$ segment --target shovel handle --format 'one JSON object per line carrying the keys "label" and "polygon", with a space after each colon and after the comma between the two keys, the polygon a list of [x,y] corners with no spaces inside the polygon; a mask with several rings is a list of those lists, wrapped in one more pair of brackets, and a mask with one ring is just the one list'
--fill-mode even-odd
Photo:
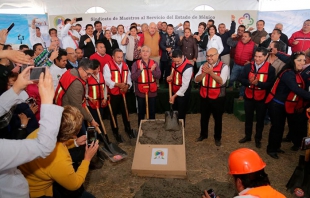
{"label": "shovel handle", "polygon": [[130,119],[129,121],[129,116],[127,106],[126,97],[124,93],[122,93],[123,100],[124,102],[124,106],[126,114],[127,120],[129,123]]}
{"label": "shovel handle", "polygon": [[[149,112],[148,97],[148,91],[145,92],[146,107],[146,119],[149,119]],[[143,88],[148,89],[149,89],[149,86],[143,86]]]}
{"label": "shovel handle", "polygon": [[310,108],[307,108],[306,110],[306,114],[309,120],[310,123]]}
{"label": "shovel handle", "polygon": [[111,106],[110,101],[108,101],[108,105],[110,113],[114,128],[117,128],[116,123],[114,117],[113,111]]}
{"label": "shovel handle", "polygon": [[172,86],[171,82],[167,83],[169,84],[169,100],[172,96]]}
{"label": "shovel handle", "polygon": [[106,129],[103,122],[101,114],[99,108],[95,109],[97,110],[97,115],[98,113],[99,118],[103,131],[105,135],[107,134]]}

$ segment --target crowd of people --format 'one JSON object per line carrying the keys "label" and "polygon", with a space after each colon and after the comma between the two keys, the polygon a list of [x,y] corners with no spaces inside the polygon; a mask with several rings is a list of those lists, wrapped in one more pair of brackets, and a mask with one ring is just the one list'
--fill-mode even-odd
{"label": "crowd of people", "polygon": [[[199,90],[201,102],[200,134],[196,141],[207,140],[210,116],[214,117],[214,142],[216,146],[221,146],[223,118],[226,91],[239,87],[239,100],[244,100],[245,118],[244,137],[238,141],[241,144],[252,140],[254,113],[256,111],[256,120],[255,147],[260,148],[265,119],[270,117],[271,124],[266,152],[271,158],[278,159],[278,153],[284,153],[281,147],[286,119],[289,127],[289,132],[284,140],[294,143],[290,150],[298,151],[302,138],[306,136],[307,126],[306,109],[309,105],[310,91],[310,20],[304,21],[302,28],[289,38],[283,32],[283,25],[278,23],[270,34],[264,30],[265,21],[259,19],[256,24],[256,30],[240,25],[236,28],[235,16],[232,15],[229,30],[223,22],[216,26],[214,20],[199,23],[197,33],[191,30],[190,21],[176,25],[160,22],[140,25],[133,22],[127,32],[122,24],[107,30],[100,21],[85,25],[85,30],[76,22],[76,18],[65,20],[59,38],[56,29],[51,28],[48,35],[43,35],[35,24],[35,19],[32,21],[30,39],[32,46],[20,45],[19,50],[13,50],[11,45],[5,43],[8,36],[7,30],[0,30],[0,133],[1,159],[7,159],[0,163],[0,194],[6,197],[88,197],[95,197],[83,189],[83,183],[89,168],[101,168],[103,158],[98,149],[98,140],[87,146],[85,133],[87,126],[92,126],[102,131],[103,127],[98,124],[105,108],[109,105],[111,129],[117,142],[122,143],[125,139],[120,135],[117,114],[121,113],[125,131],[129,138],[136,138],[128,117],[126,93],[134,91],[137,101],[138,125],[149,110],[149,119],[155,119],[155,108],[157,92],[160,87],[171,87],[172,95],[167,102],[171,103],[185,126],[187,109],[190,100],[192,87]],[[241,173],[230,170],[243,195],[260,192],[256,187],[271,185],[263,169],[265,165],[256,153],[250,150],[244,150],[238,154],[248,153],[256,159],[251,162],[255,168]],[[45,67],[45,72],[38,81],[30,81],[29,77],[33,67]],[[262,181],[256,186],[250,181],[262,176]],[[241,158],[231,153],[232,162]],[[292,54],[288,55],[288,47],[291,47]],[[266,190],[278,194],[272,188]],[[144,97],[148,97],[148,108]],[[19,190],[13,190],[18,186]]]}

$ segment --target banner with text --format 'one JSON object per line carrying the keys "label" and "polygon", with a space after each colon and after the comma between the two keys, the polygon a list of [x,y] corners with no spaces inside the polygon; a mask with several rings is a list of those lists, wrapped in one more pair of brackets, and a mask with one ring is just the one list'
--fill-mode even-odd
{"label": "banner with text", "polygon": [[190,21],[191,25],[192,32],[196,32],[198,28],[198,24],[201,22],[206,22],[210,19],[214,19],[216,27],[220,23],[226,24],[226,27],[229,28],[231,23],[231,15],[235,15],[236,19],[237,27],[241,24],[245,25],[247,27],[254,27],[257,19],[257,11],[198,11],[176,12],[158,13],[154,12],[148,13],[141,12],[133,13],[123,13],[125,12],[115,13],[87,14],[65,15],[50,15],[49,20],[50,28],[55,27],[59,32],[63,26],[63,23],[66,18],[82,17],[84,19],[78,23],[82,24],[83,30],[87,24],[94,24],[95,21],[101,21],[104,27],[106,25],[108,30],[112,26],[116,26],[120,24],[124,25],[126,32],[129,28],[131,23],[135,22],[138,24],[154,22],[156,23],[159,21],[164,21],[175,26],[187,20]]}

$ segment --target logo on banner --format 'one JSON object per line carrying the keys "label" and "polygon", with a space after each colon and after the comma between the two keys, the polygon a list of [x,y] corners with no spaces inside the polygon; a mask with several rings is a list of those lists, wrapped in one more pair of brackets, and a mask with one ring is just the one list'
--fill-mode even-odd
{"label": "logo on banner", "polygon": [[56,16],[54,19],[54,27],[57,27],[65,25],[64,24],[64,20],[66,19],[62,16]]}
{"label": "logo on banner", "polygon": [[238,19],[238,23],[241,25],[247,26],[245,27],[247,28],[252,25],[254,24],[254,19],[252,18],[251,17],[249,13],[245,13],[243,16]]}

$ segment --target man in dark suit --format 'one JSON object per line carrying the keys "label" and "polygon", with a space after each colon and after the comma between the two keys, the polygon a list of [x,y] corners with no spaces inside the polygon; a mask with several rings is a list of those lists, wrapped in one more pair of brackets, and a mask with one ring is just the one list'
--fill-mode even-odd
{"label": "man in dark suit", "polygon": [[261,44],[260,42],[259,47],[263,47],[268,48],[271,42],[275,41],[279,41],[279,42],[281,46],[281,50],[282,52],[286,52],[286,47],[287,45],[281,40],[280,39],[281,33],[282,33],[280,29],[274,29],[270,36],[270,38],[266,39],[266,37],[262,37],[261,40]]}
{"label": "man in dark suit", "polygon": [[91,55],[95,53],[95,38],[93,34],[93,26],[91,24],[87,24],[86,27],[86,34],[82,36],[81,36],[79,44],[79,48],[83,50],[84,52],[84,57],[85,57],[89,58]]}
{"label": "man in dark suit", "polygon": [[95,41],[99,41],[97,40],[103,41],[105,40],[104,33],[102,26],[102,23],[100,21],[96,21],[94,22],[95,32],[94,30],[93,34],[95,37]]}
{"label": "man in dark suit", "polygon": [[106,30],[104,34],[105,38],[106,38],[103,43],[104,43],[104,44],[106,48],[106,53],[110,55],[111,57],[112,55],[114,50],[119,48],[119,46],[117,40],[111,38],[111,32],[110,30]]}
{"label": "man in dark suit", "polygon": [[74,49],[70,47],[69,46],[66,50],[67,54],[67,62],[66,66],[67,70],[70,69],[74,68],[78,68],[77,54],[76,53]]}

